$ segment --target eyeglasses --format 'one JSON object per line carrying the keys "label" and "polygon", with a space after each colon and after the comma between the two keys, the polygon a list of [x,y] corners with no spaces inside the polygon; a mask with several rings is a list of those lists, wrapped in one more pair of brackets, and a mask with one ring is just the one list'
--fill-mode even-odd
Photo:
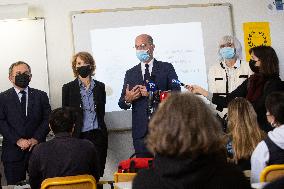
{"label": "eyeglasses", "polygon": [[149,45],[142,43],[144,44],[138,45],[140,46],[136,45],[135,46],[134,48],[137,50],[147,50],[148,49],[147,46]]}

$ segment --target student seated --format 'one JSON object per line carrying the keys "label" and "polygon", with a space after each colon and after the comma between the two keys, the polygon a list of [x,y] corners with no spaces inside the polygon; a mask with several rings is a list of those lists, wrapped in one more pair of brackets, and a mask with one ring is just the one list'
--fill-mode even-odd
{"label": "student seated", "polygon": [[96,178],[97,182],[99,178],[99,170],[96,150],[93,144],[89,140],[75,138],[71,136],[74,129],[75,118],[75,114],[71,108],[65,107],[67,108],[60,108],[53,110],[50,116],[49,120],[49,124],[50,128],[53,132],[55,134],[55,138],[47,142],[36,145],[31,155],[29,162],[29,172],[30,184],[32,189],[39,189],[42,181],[47,178],[55,177],[70,176],[84,174],[88,174],[92,175]]}
{"label": "student seated", "polygon": [[260,129],[257,120],[257,116],[255,111],[252,105],[249,101],[242,97],[238,97],[231,101],[228,106],[228,135],[230,139],[226,147],[231,146],[231,151],[227,147],[228,153],[229,161],[234,163],[238,165],[242,171],[251,169],[250,161],[251,156],[255,148],[260,141],[263,140],[266,134]]}
{"label": "student seated", "polygon": [[250,188],[249,183],[239,169],[235,165],[227,163],[226,159],[224,134],[222,133],[220,124],[216,119],[213,113],[201,99],[193,94],[180,93],[178,94],[173,94],[160,104],[160,106],[150,122],[149,129],[149,133],[146,140],[149,150],[155,155],[153,163],[153,168],[139,171],[133,182],[133,189],[144,189],[148,188],[155,189],[172,189],[197,188],[201,189],[205,188],[232,189],[243,189]]}
{"label": "student seated", "polygon": [[266,166],[274,164],[284,164],[284,92],[274,92],[269,95],[265,101],[267,121],[274,127],[274,130],[269,132],[267,138],[259,143],[253,153],[251,159],[251,183],[259,182],[260,174],[261,172]]}

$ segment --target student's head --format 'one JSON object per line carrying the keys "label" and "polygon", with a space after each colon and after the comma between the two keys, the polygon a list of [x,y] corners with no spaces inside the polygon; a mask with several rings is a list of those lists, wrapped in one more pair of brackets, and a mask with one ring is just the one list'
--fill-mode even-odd
{"label": "student's head", "polygon": [[70,107],[63,107],[65,108],[60,108],[54,109],[51,113],[49,117],[49,125],[51,129],[54,133],[55,134],[62,132],[67,132],[72,133],[75,124],[75,120],[76,118],[74,109]]}
{"label": "student's head", "polygon": [[192,94],[186,93],[176,93],[178,94],[173,94],[164,101],[160,106],[150,122],[149,127],[149,134],[147,138],[147,145],[150,151],[155,154],[160,154],[166,156],[176,156],[180,157],[187,156],[192,158],[196,158],[203,154],[209,154],[222,153],[224,149],[224,140],[220,124],[206,104],[198,97]]}
{"label": "student's head", "polygon": [[284,124],[284,92],[274,92],[267,96],[265,103],[266,108],[267,112],[266,114],[268,122],[272,125],[272,126],[277,127],[283,124]]}
{"label": "student's head", "polygon": [[135,46],[137,58],[142,62],[147,63],[153,58],[153,53],[155,46],[153,42],[153,38],[150,35],[146,34],[142,34],[138,36],[137,36],[135,40]]}
{"label": "student's head", "polygon": [[237,38],[232,36],[226,35],[227,36],[223,36],[219,42],[219,47],[218,52],[219,60],[230,59],[242,59],[242,48],[241,44]]}
{"label": "student's head", "polygon": [[76,54],[75,54],[72,59],[72,67],[74,76],[76,77],[81,76],[79,77],[85,78],[94,74],[96,67],[96,65],[93,57],[90,53],[86,52],[80,52]]}
{"label": "student's head", "polygon": [[31,70],[30,66],[26,63],[22,61],[19,61],[12,64],[9,69],[9,79],[13,84],[16,88],[21,89],[23,89],[25,88],[29,85],[29,81],[30,83],[32,77]]}
{"label": "student's head", "polygon": [[234,152],[234,158],[233,158],[236,162],[241,159],[248,159],[251,155],[256,146],[263,138],[263,133],[260,129],[258,125],[257,119],[257,115],[251,103],[244,98],[240,97],[231,101],[228,106],[228,126],[229,134],[232,140],[232,145]]}
{"label": "student's head", "polygon": [[254,65],[259,69],[253,70],[251,70],[257,73],[258,72],[264,75],[265,76],[279,76],[279,61],[277,55],[275,51],[272,47],[268,46],[258,46],[250,49],[249,52],[251,56],[250,64],[254,63]]}

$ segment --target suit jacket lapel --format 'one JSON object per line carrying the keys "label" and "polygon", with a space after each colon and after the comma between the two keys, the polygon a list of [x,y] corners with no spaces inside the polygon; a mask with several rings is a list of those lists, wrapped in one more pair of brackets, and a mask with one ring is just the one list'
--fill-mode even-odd
{"label": "suit jacket lapel", "polygon": [[72,94],[75,95],[71,98],[75,100],[75,99],[79,99],[80,100],[76,103],[78,103],[78,107],[82,108],[83,105],[82,102],[80,90],[78,78],[74,80],[73,83],[73,91],[74,93]]}
{"label": "suit jacket lapel", "polygon": [[151,76],[155,76],[155,78],[158,74],[159,70],[159,64],[157,60],[155,59],[154,58],[152,72],[151,71]]}
{"label": "suit jacket lapel", "polygon": [[31,115],[35,99],[35,91],[31,88],[29,86],[28,91],[28,103],[27,112],[27,116],[28,118],[30,114]]}
{"label": "suit jacket lapel", "polygon": [[18,115],[21,115],[22,118],[24,118],[24,116],[22,112],[20,101],[18,96],[14,88],[12,88],[11,87],[10,92],[11,103],[14,103],[15,104],[15,108],[18,112]]}
{"label": "suit jacket lapel", "polygon": [[144,84],[142,73],[141,67],[141,63],[137,65],[134,71],[135,73],[134,72],[135,77],[136,79],[136,76],[139,84]]}

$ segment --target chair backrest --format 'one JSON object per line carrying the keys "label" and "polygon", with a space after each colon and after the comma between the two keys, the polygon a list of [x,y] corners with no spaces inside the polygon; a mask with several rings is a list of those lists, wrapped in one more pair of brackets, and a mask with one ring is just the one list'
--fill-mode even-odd
{"label": "chair backrest", "polygon": [[127,182],[132,181],[137,174],[138,173],[117,173],[117,171],[114,175],[114,181],[115,183],[120,182]]}
{"label": "chair backrest", "polygon": [[284,177],[284,164],[280,164],[276,165],[271,165],[264,168],[261,173],[260,178],[260,182],[271,182],[281,177]]}
{"label": "chair backrest", "polygon": [[78,175],[76,176],[70,176],[60,177],[48,178],[43,181],[41,185],[41,189],[96,189],[96,181],[94,177],[90,175]]}

